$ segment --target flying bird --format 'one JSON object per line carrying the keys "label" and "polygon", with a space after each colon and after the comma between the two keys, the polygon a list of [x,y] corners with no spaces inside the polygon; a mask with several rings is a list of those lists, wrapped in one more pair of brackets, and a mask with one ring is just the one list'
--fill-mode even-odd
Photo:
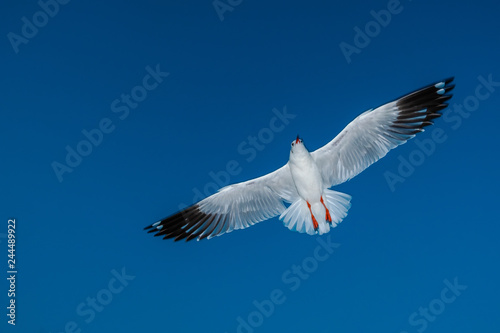
{"label": "flying bird", "polygon": [[224,187],[214,194],[174,214],[144,228],[165,239],[186,240],[210,238],[248,227],[262,221],[278,216],[288,229],[311,235],[327,233],[345,218],[350,207],[351,195],[335,191],[330,188],[350,180],[385,155],[392,149],[406,142],[420,132],[424,131],[424,127],[433,124],[432,120],[441,116],[441,111],[449,105],[445,102],[453,96],[449,93],[454,87],[451,77],[415,91],[386,104],[362,113],[350,123],[329,143],[310,153],[299,136],[292,142],[288,163],[273,172],[258,178]]}

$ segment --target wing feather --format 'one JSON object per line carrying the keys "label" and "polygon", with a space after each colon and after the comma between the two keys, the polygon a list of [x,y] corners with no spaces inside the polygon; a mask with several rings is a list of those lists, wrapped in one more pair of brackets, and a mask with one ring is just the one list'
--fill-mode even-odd
{"label": "wing feather", "polygon": [[311,154],[318,165],[324,181],[329,187],[340,184],[354,177],[378,160],[383,157],[392,149],[406,142],[418,133],[423,131],[424,127],[433,124],[431,120],[441,116],[440,111],[447,107],[446,101],[453,96],[448,94],[455,86],[451,84],[453,77],[422,88],[391,102],[374,109],[368,110],[360,115],[350,123],[346,127],[341,133],[326,145]]}
{"label": "wing feather", "polygon": [[279,215],[285,210],[284,202],[293,202],[298,196],[292,180],[288,165],[288,164],[272,173],[252,180],[224,187],[214,194],[187,208],[144,228],[150,232],[154,232],[156,236],[161,236],[165,239],[173,238],[177,241],[183,239],[187,241],[194,239],[212,238],[236,230],[246,228],[257,223]]}

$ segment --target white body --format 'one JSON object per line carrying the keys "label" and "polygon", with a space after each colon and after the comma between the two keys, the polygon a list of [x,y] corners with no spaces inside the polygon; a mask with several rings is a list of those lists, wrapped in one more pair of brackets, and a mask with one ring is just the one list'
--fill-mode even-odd
{"label": "white body", "polygon": [[[292,205],[282,213],[280,217],[284,220],[284,224],[291,230],[313,234],[317,233],[322,234],[329,232],[331,226],[335,226],[345,217],[350,206],[350,196],[336,191],[328,190],[328,186],[324,181],[316,161],[306,148],[301,139],[297,138],[292,144],[288,164],[292,180],[298,197]],[[313,219],[313,215],[318,225],[317,229],[314,228]],[[331,221],[327,221],[327,210],[331,217]]]}
{"label": "white body", "polygon": [[289,166],[293,181],[299,195],[302,199],[307,201],[311,204],[318,202],[319,203],[325,187],[318,167],[310,154],[305,147],[302,141],[298,141],[292,148],[290,152]]}

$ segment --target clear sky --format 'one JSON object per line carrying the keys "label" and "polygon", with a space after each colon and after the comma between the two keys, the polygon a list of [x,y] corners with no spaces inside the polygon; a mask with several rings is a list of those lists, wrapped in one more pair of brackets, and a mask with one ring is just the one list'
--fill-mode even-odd
{"label": "clear sky", "polygon": [[[2,38],[0,129],[1,143],[0,184],[1,332],[237,332],[241,333],[288,332],[499,332],[499,303],[498,146],[495,139],[500,119],[500,52],[498,2],[408,0],[352,1],[345,2],[236,0],[204,1],[7,1],[0,11]],[[448,113],[415,140],[401,146],[351,181],[334,189],[353,195],[352,206],[345,221],[322,238],[288,231],[277,218],[208,241],[180,242],[164,241],[144,232],[142,228],[211,193],[227,182],[239,182],[271,172],[287,162],[290,144],[298,132],[311,151],[324,145],[360,113],[420,87],[453,75],[456,85]],[[8,325],[7,219],[16,218],[16,326]]]}

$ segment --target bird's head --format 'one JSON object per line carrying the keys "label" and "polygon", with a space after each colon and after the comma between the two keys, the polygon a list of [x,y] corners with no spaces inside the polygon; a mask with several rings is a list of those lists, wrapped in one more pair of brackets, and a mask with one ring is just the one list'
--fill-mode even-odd
{"label": "bird's head", "polygon": [[298,134],[297,137],[291,144],[291,154],[293,154],[307,152],[307,150],[304,145],[302,138],[301,140]]}

